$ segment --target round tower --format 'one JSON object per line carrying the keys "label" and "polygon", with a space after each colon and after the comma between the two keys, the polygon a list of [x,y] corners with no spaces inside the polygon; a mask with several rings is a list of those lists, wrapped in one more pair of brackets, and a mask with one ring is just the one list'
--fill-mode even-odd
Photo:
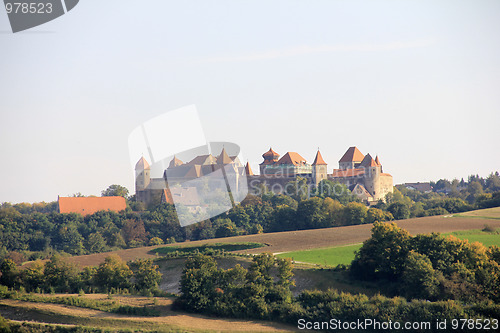
{"label": "round tower", "polygon": [[371,165],[371,166],[365,168],[365,187],[370,193],[376,201],[378,200],[381,194],[380,180],[381,168],[380,166],[376,165]]}

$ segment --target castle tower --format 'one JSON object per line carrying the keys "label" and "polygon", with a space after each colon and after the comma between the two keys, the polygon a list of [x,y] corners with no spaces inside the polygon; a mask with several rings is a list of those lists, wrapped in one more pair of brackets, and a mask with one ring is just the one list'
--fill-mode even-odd
{"label": "castle tower", "polygon": [[368,154],[364,158],[359,167],[364,169],[365,182],[364,186],[366,189],[374,198],[376,201],[381,195],[380,180],[381,168],[371,156],[372,155]]}
{"label": "castle tower", "polygon": [[252,170],[248,162],[247,163],[245,166],[245,172],[247,176],[252,176],[254,175]]}
{"label": "castle tower", "polygon": [[150,175],[150,167],[148,163],[144,157],[140,158],[135,167],[135,174],[136,178],[135,182],[136,192],[136,200],[138,201],[147,202],[146,193],[146,189],[149,185],[151,180]]}
{"label": "castle tower", "polygon": [[378,156],[378,154],[375,159],[376,164],[379,166],[380,166],[381,172],[382,174],[383,172],[382,164],[381,164],[379,159]]}
{"label": "castle tower", "polygon": [[358,167],[363,160],[364,159],[364,155],[359,151],[357,147],[354,146],[349,148],[339,161],[339,169],[353,169]]}
{"label": "castle tower", "polygon": [[265,159],[264,160],[260,165],[260,174],[263,175],[265,174],[265,169],[267,165],[272,165],[278,162],[278,159],[280,155],[274,151],[270,147],[269,151],[268,151],[261,156]]}
{"label": "castle tower", "polygon": [[318,150],[315,159],[312,165],[312,180],[315,186],[317,186],[322,180],[327,179],[327,164],[323,159],[319,149]]}

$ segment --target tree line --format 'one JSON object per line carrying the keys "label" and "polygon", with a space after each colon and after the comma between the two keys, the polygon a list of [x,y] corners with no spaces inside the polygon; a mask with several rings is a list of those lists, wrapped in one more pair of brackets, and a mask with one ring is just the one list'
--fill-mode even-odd
{"label": "tree line", "polygon": [[57,292],[64,293],[77,293],[81,292],[90,293],[98,292],[109,293],[121,292],[126,293],[160,293],[158,288],[162,275],[159,271],[159,266],[149,259],[142,259],[126,263],[118,255],[111,255],[105,258],[104,262],[97,266],[90,266],[79,269],[75,264],[69,263],[59,256],[54,254],[46,263],[39,260],[32,263],[26,268],[21,269],[10,259],[3,259],[0,263],[0,285],[17,290],[23,290],[28,292],[47,293]]}
{"label": "tree line", "polygon": [[[127,198],[128,208],[120,213],[102,211],[84,217],[78,214],[60,214],[57,210],[57,202],[28,204],[24,203],[12,204],[3,202],[0,206],[0,258],[9,258],[18,263],[28,260],[45,259],[57,253],[63,254],[80,255],[148,245],[270,232],[288,231],[351,225],[435,215],[458,213],[474,209],[500,206],[500,193],[497,186],[498,172],[485,179],[474,176],[469,177],[469,181],[463,183],[467,190],[463,194],[464,198],[443,192],[439,192],[445,180],[437,181],[433,192],[423,193],[401,187],[394,188],[394,192],[387,195],[385,201],[369,207],[364,204],[344,185],[323,180],[314,192],[300,190],[307,185],[304,179],[299,178],[290,182],[290,187],[296,189],[291,196],[275,194],[263,187],[260,196],[249,194],[245,200],[228,212],[196,224],[185,227],[180,227],[174,205],[160,203],[147,208],[132,197],[128,197],[128,192],[123,186],[113,185],[103,191],[101,195],[120,195]],[[334,193],[324,192],[321,188],[336,188]]]}

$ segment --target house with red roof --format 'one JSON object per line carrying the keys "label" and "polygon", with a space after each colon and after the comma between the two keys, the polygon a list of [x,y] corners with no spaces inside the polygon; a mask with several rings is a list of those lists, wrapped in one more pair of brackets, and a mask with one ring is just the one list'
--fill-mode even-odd
{"label": "house with red roof", "polygon": [[110,196],[106,197],[58,197],[58,207],[60,213],[77,213],[83,216],[90,215],[95,213],[99,211],[111,211],[118,212],[122,211],[126,209],[126,202],[124,197],[118,196]]}

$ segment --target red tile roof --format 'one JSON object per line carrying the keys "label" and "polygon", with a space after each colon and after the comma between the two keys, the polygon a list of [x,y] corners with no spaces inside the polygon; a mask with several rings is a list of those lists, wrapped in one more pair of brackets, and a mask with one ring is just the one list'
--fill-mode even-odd
{"label": "red tile roof", "polygon": [[314,161],[312,165],[327,165],[327,164],[323,159],[321,154],[319,150],[318,150]]}
{"label": "red tile roof", "polygon": [[288,152],[276,163],[281,164],[291,164],[296,165],[305,164],[306,162],[306,160],[296,152]]}
{"label": "red tile roof", "polygon": [[261,156],[264,157],[264,158],[268,156],[270,156],[279,157],[280,155],[274,151],[273,152],[272,148],[270,148],[269,151],[268,151]]}
{"label": "red tile roof", "polygon": [[59,197],[58,201],[60,213],[78,213],[83,216],[90,215],[98,211],[107,210],[118,212],[126,209],[126,203],[125,198],[118,196],[112,196],[108,197]]}
{"label": "red tile roof", "polygon": [[365,174],[365,170],[364,169],[334,169],[332,174],[331,176],[335,178],[352,177],[353,177]]}
{"label": "red tile roof", "polygon": [[376,164],[380,166],[381,165],[380,161],[378,157],[378,154],[375,159]]}
{"label": "red tile roof", "polygon": [[247,163],[245,167],[246,176],[247,175],[254,175],[252,170],[248,162]]}
{"label": "red tile roof", "polygon": [[374,167],[378,166],[374,159],[372,158],[370,154],[367,154],[362,161],[360,165],[360,166],[365,167]]}
{"label": "red tile roof", "polygon": [[357,147],[354,146],[349,148],[339,161],[340,162],[360,162],[363,160],[364,156],[357,148]]}

